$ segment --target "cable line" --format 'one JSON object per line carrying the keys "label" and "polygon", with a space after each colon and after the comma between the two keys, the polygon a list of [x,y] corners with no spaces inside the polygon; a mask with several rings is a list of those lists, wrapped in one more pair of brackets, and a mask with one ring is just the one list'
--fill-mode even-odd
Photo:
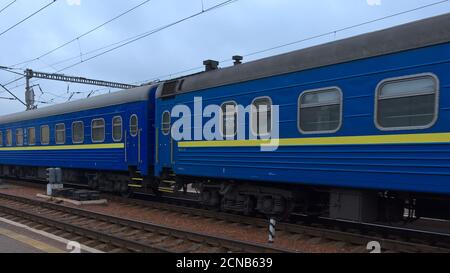
{"label": "cable line", "polygon": [[11,2],[4,7],[0,10],[0,14],[2,12],[15,3],[17,0],[15,0]]}
{"label": "cable line", "polygon": [[6,91],[12,96],[13,96],[15,100],[19,101],[21,103],[25,106],[27,105],[19,98],[15,95],[8,89],[3,85],[1,83],[0,86],[1,87]]}
{"label": "cable line", "polygon": [[[316,35],[312,36],[302,39],[261,50],[252,52],[247,54],[243,55],[243,57],[248,57],[259,54],[289,46],[300,43],[312,40],[347,30],[362,26],[387,19],[420,10],[433,6],[445,3],[450,1],[450,0],[443,0],[436,2],[432,3],[422,6],[408,10],[389,15],[372,20],[360,23],[339,29]],[[153,78],[148,80],[140,81],[134,83],[149,82],[155,80],[160,79],[192,71],[198,70],[203,68],[203,66],[198,66],[192,68],[181,71],[174,73],[162,75]],[[232,59],[226,59],[219,62],[222,63],[232,61]]]}
{"label": "cable line", "polygon": [[0,36],[8,32],[17,26],[29,19],[35,15],[42,11],[56,2],[58,0],[53,0],[52,2],[46,5],[38,10],[27,17],[23,19],[14,25],[12,26],[0,33]]}
{"label": "cable line", "polygon": [[73,64],[66,67],[62,69],[58,70],[58,72],[71,68],[80,64],[91,60],[101,56],[118,49],[140,40],[163,30],[171,27],[198,16],[209,12],[213,10],[217,9],[238,1],[239,0],[228,0],[223,2],[205,10],[191,15],[179,20],[156,29],[140,35],[135,36],[136,38],[117,46],[95,55],[84,60]]}
{"label": "cable line", "polygon": [[80,35],[70,40],[43,54],[38,57],[12,65],[12,67],[18,66],[20,65],[29,63],[40,59],[51,54],[56,51],[80,39],[81,38],[86,36],[106,25],[112,22],[133,11],[146,4],[152,0],[147,0],[133,7],[105,22]]}

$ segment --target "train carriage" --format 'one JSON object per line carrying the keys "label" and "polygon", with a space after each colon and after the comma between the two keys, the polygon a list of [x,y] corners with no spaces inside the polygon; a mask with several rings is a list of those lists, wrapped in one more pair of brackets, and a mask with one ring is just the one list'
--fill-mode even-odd
{"label": "train carriage", "polygon": [[[360,221],[373,220],[388,212],[402,218],[405,204],[415,208],[417,214],[449,218],[448,210],[442,208],[441,202],[429,201],[435,197],[448,205],[450,187],[450,13],[441,16],[256,61],[180,78],[166,83],[157,95],[156,125],[158,129],[159,147],[157,152],[160,156],[155,169],[157,175],[174,172],[180,183],[201,183],[203,204],[221,207],[226,210],[250,213],[257,211],[269,214],[280,214],[295,208],[309,214],[326,212],[332,217]],[[261,151],[262,140],[238,139],[232,135],[225,141],[190,140],[174,141],[167,128],[177,120],[167,115],[176,105],[186,105],[191,109],[195,108],[195,97],[202,99],[203,111],[207,105],[219,105],[223,109],[221,120],[232,119],[234,134],[243,122],[246,131],[259,126],[279,127],[279,148],[273,152]],[[244,118],[238,117],[237,105],[267,106],[269,113],[272,106],[279,105],[279,121],[273,118],[270,124],[252,124],[251,113],[246,113]],[[210,118],[202,117],[203,125]]]}
{"label": "train carriage", "polygon": [[95,188],[111,191],[127,192],[130,186],[143,183],[134,183],[133,179],[140,181],[145,177],[153,173],[154,137],[152,133],[154,120],[154,95],[158,86],[145,86],[137,88],[114,93],[5,116],[0,118],[0,171],[2,176],[26,178],[38,178],[45,179],[46,168],[51,167],[63,168],[64,182],[86,183],[87,181]]}

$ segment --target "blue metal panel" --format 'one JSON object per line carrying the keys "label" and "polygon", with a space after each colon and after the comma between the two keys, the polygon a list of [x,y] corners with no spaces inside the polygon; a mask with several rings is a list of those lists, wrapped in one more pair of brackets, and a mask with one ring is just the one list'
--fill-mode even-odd
{"label": "blue metal panel", "polygon": [[[158,100],[157,120],[163,109],[169,109],[178,104],[187,104],[192,110],[195,95],[203,98],[203,107],[208,104],[220,104],[226,101],[233,100],[242,105],[247,106],[257,97],[270,96],[274,105],[280,105],[280,138],[302,138],[321,137],[442,133],[450,132],[450,43],[439,45],[309,70],[179,95],[172,99]],[[262,152],[257,148],[246,147],[192,148],[175,149],[174,158],[174,169],[177,174],[207,177],[212,177],[327,186],[409,191],[450,194],[450,143],[444,144],[388,145],[354,145],[281,147],[275,152]],[[440,80],[440,92],[439,115],[437,123],[429,129],[383,132],[375,127],[374,118],[375,89],[383,79],[417,74],[422,73],[434,73]],[[297,129],[297,105],[298,97],[304,90],[336,86],[342,89],[344,98],[342,129],[333,134],[302,135]],[[160,153],[169,153],[161,149]],[[250,122],[247,116],[246,123]]]}

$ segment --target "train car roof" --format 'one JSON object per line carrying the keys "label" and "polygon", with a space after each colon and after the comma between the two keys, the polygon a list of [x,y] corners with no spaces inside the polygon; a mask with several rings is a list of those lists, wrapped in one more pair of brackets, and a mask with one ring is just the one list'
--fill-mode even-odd
{"label": "train car roof", "polygon": [[93,97],[87,99],[83,99],[71,102],[63,103],[52,106],[45,107],[33,110],[16,113],[0,117],[0,125],[10,123],[36,119],[46,117],[59,115],[88,110],[96,109],[116,105],[148,100],[150,95],[150,90],[156,85],[148,85],[130,89],[124,90],[108,94],[101,95]]}
{"label": "train car roof", "polygon": [[[336,64],[414,49],[450,42],[450,13],[398,26],[349,38],[312,47],[229,67],[179,78],[176,85],[172,81],[172,86],[176,86],[174,91],[168,93],[172,95],[206,89],[278,75]],[[157,96],[162,98],[167,95],[164,91]]]}

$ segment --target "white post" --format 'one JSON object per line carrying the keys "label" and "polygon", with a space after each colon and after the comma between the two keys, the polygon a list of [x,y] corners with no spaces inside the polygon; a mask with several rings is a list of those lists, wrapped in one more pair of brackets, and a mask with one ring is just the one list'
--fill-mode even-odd
{"label": "white post", "polygon": [[270,218],[269,221],[269,242],[270,244],[274,243],[275,236],[275,232],[276,220],[274,218]]}

